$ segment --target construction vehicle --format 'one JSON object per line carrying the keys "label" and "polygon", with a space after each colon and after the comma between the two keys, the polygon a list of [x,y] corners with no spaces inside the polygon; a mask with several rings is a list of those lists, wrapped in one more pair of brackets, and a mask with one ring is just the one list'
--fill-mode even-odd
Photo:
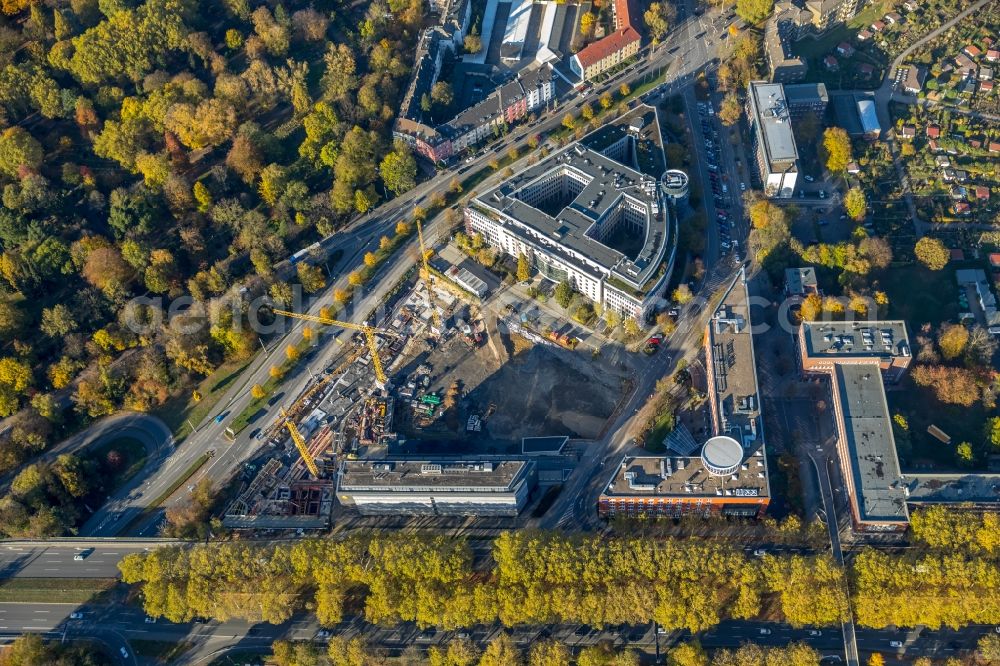
{"label": "construction vehicle", "polygon": [[375,334],[383,330],[370,326],[342,321],[320,316],[296,313],[280,310],[273,310],[274,314],[321,324],[337,326],[350,330],[361,332],[364,336],[371,355],[378,388],[383,389],[389,385],[378,352],[378,348]]}
{"label": "construction vehicle", "polygon": [[303,461],[307,468],[314,477],[319,478],[319,471],[314,459],[308,449],[305,440],[299,432],[292,419],[288,417],[288,414],[283,407],[280,412],[285,421],[284,425],[288,430],[293,441]]}

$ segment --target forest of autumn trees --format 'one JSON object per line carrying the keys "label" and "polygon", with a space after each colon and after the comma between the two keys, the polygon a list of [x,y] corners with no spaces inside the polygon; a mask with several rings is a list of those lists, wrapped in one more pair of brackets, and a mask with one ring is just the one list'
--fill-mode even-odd
{"label": "forest of autumn trees", "polygon": [[493,542],[493,569],[477,571],[469,545],[462,540],[405,535],[349,538],[336,541],[311,540],[270,547],[228,543],[164,549],[128,557],[120,564],[124,582],[141,584],[146,612],[180,622],[195,617],[235,618],[280,623],[308,604],[323,625],[332,626],[349,614],[360,613],[373,623],[389,625],[404,621],[450,629],[499,621],[507,626],[561,622],[599,626],[656,622],[666,627],[699,631],[712,627],[726,617],[751,618],[760,614],[765,599],[774,598],[789,622],[797,626],[837,624],[847,611],[843,573],[825,556],[748,558],[743,552],[721,544],[671,540],[568,538],[551,533],[506,533]]}
{"label": "forest of autumn trees", "polygon": [[494,540],[490,564],[476,563],[468,544],[459,539],[413,535],[382,535],[265,546],[227,543],[165,548],[124,558],[120,566],[124,582],[141,585],[146,612],[177,622],[202,617],[281,623],[308,606],[324,626],[333,626],[349,615],[363,615],[369,622],[386,625],[408,621],[424,627],[451,629],[498,622],[506,626],[576,623],[595,627],[656,622],[665,628],[703,631],[728,618],[749,619],[776,612],[791,626],[832,626],[846,617],[848,588],[857,622],[863,626],[959,626],[967,623],[1000,624],[1000,597],[990,593],[1000,580],[1000,540],[996,516],[934,509],[914,512],[914,549],[897,555],[864,548],[846,572],[827,555],[751,557],[725,543],[688,540],[573,537],[547,532],[506,533]]}
{"label": "forest of autumn trees", "polygon": [[[254,292],[285,292],[287,277],[275,274],[275,263],[381,201],[383,189],[398,194],[415,183],[416,165],[408,150],[391,142],[391,125],[409,76],[413,46],[426,9],[420,0],[377,0],[359,5],[331,0],[266,3],[249,0],[147,0],[53,0],[46,2],[4,1],[0,18],[0,352],[0,418],[17,414],[0,437],[0,472],[10,470],[72,428],[119,408],[150,410],[226,361],[249,358],[258,342],[240,323],[241,312],[218,302],[237,284],[250,284]],[[162,306],[133,303],[133,296],[176,298],[189,294],[195,305],[166,323]],[[326,278],[299,271],[298,279],[308,293],[322,287]],[[64,414],[67,394],[75,410]]]}

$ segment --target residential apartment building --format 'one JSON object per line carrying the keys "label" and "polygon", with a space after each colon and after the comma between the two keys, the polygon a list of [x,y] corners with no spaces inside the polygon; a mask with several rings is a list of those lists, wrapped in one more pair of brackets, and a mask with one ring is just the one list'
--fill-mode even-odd
{"label": "residential apartment building", "polygon": [[615,0],[613,6],[614,32],[588,45],[570,59],[570,70],[583,81],[589,81],[638,53],[641,37],[637,30],[633,27],[631,10],[628,0]]}
{"label": "residential apartment building", "polygon": [[811,14],[811,24],[813,31],[822,32],[835,25],[845,23],[855,16],[862,0],[807,0],[805,4],[806,8]]}
{"label": "residential apartment building", "polygon": [[406,116],[401,115],[394,126],[394,137],[403,141],[412,147],[414,151],[434,162],[443,162],[466,149],[503,132],[506,128],[524,118],[529,114],[545,107],[555,97],[555,84],[552,71],[548,65],[541,65],[520,73],[518,77],[500,86],[484,100],[462,111],[453,119],[436,127],[432,127]]}
{"label": "residential apartment building", "polygon": [[798,155],[791,124],[791,119],[782,84],[756,81],[750,83],[747,104],[747,116],[752,135],[752,143],[758,170],[765,196],[772,198],[791,198],[794,193],[798,175]]}
{"label": "residential apartment building", "polygon": [[805,60],[792,53],[792,44],[800,38],[804,25],[808,25],[808,12],[799,8],[790,2],[783,2],[776,5],[774,12],[765,24],[764,37],[764,50],[771,75],[771,81],[786,83],[803,80],[808,72],[808,66]]}

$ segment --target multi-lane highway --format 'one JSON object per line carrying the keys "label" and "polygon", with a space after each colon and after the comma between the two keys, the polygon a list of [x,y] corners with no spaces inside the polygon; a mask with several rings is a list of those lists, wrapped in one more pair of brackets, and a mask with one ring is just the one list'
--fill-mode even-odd
{"label": "multi-lane highway", "polygon": [[115,578],[119,576],[118,564],[122,558],[131,553],[144,552],[162,546],[163,542],[98,542],[68,540],[55,542],[6,542],[0,545],[0,579],[16,577],[43,578]]}
{"label": "multi-lane highway", "polygon": [[[233,649],[267,648],[276,638],[325,641],[327,635],[360,636],[370,646],[398,652],[413,644],[423,648],[444,644],[461,634],[482,647],[502,631],[510,631],[515,642],[526,648],[541,638],[551,638],[576,648],[608,641],[619,648],[630,647],[652,654],[690,638],[687,632],[660,633],[651,625],[594,628],[577,625],[553,625],[505,630],[498,625],[478,626],[462,631],[421,630],[411,623],[388,627],[371,625],[359,617],[349,617],[326,633],[309,614],[299,614],[281,625],[255,624],[239,621],[174,624],[162,619],[153,622],[136,606],[124,604],[79,607],[67,604],[0,604],[0,637],[32,632],[55,636],[97,638],[109,646],[118,658],[120,646],[130,655],[118,663],[135,664],[131,641],[163,641],[190,645],[182,661],[191,664],[207,663],[212,657]],[[979,637],[997,630],[992,625],[973,625],[957,629],[928,630],[862,629],[857,632],[858,648],[865,653],[879,652],[891,661],[908,661],[920,656],[941,659],[961,655],[975,649]],[[749,641],[765,646],[782,646],[798,641],[806,642],[825,656],[841,658],[844,640],[838,628],[797,628],[775,623],[728,621],[696,636],[707,649],[735,648]]]}

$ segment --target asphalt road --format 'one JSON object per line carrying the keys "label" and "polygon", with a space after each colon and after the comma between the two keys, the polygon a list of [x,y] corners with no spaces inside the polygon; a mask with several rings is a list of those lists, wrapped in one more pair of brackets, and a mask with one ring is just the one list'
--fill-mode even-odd
{"label": "asphalt road", "polygon": [[[130,640],[151,640],[188,643],[192,646],[182,662],[190,664],[207,663],[214,656],[235,648],[265,647],[278,638],[298,640],[325,640],[312,616],[300,615],[281,625],[255,624],[240,621],[173,624],[162,619],[150,624],[140,608],[123,604],[79,607],[69,604],[0,604],[0,637],[29,632],[46,633],[54,637],[95,637],[112,647],[118,663],[136,664]],[[973,625],[957,630],[857,630],[859,649],[862,653],[881,652],[889,661],[908,660],[921,656],[942,659],[973,649],[981,636],[996,629],[989,625]],[[805,641],[825,656],[843,657],[843,638],[838,628],[795,628],[775,623],[726,621],[697,637],[706,648],[734,648],[748,641],[765,646],[783,646],[795,641]],[[510,631],[515,641],[525,648],[542,637],[550,637],[577,648],[607,640],[620,648],[628,646],[652,653],[658,644],[661,650],[689,637],[686,632],[656,633],[651,625],[594,628],[577,625],[551,625],[543,627],[522,627]],[[368,645],[382,647],[394,652],[414,643],[423,648],[446,643],[461,632],[449,631],[421,631],[411,623],[390,627],[372,626],[359,617],[349,617],[332,630],[335,635],[362,636]],[[465,631],[471,641],[484,645],[504,629],[498,626],[478,626]],[[130,657],[124,659],[117,650],[124,646]],[[70,613],[81,613],[81,618],[71,618]],[[898,649],[890,644],[896,641],[902,644]]]}
{"label": "asphalt road", "polygon": [[[0,579],[18,577],[41,578],[118,578],[118,563],[125,555],[155,548],[156,544],[143,544],[115,543],[90,545],[85,543],[53,543],[49,544],[5,543],[0,549]],[[85,559],[79,562],[73,559],[79,553],[85,553]]]}

